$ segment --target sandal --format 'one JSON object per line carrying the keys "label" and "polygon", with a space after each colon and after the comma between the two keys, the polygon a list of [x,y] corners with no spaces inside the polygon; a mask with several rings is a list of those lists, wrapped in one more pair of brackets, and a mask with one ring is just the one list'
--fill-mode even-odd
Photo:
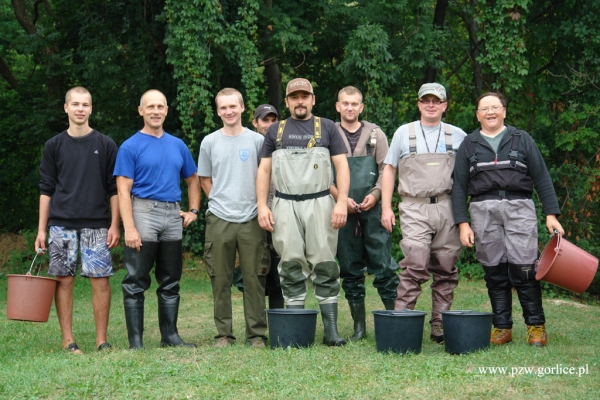
{"label": "sandal", "polygon": [[108,350],[112,349],[112,345],[110,343],[106,342],[105,342],[101,344],[100,344],[97,349],[99,351]]}
{"label": "sandal", "polygon": [[63,349],[65,351],[74,354],[83,354],[83,353],[80,349],[77,344],[73,342],[74,343],[71,343]]}

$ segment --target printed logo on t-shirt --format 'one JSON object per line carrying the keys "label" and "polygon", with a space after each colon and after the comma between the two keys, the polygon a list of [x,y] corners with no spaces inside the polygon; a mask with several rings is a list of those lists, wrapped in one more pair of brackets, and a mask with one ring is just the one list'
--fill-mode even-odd
{"label": "printed logo on t-shirt", "polygon": [[242,162],[246,162],[249,158],[250,154],[250,150],[248,149],[240,149],[238,153],[239,155],[239,157]]}
{"label": "printed logo on t-shirt", "polygon": [[440,152],[446,152],[446,143],[442,141],[440,141],[438,145],[438,147],[437,151]]}
{"label": "printed logo on t-shirt", "polygon": [[98,150],[95,150],[94,154],[99,154]]}

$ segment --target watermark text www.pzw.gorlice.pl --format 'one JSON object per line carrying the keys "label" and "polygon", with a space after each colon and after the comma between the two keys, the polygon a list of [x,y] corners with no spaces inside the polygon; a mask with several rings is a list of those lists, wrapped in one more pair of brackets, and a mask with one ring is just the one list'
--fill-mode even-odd
{"label": "watermark text www.pzw.gorlice.pl", "polygon": [[580,377],[584,375],[589,375],[589,368],[588,364],[581,366],[566,366],[562,364],[557,364],[553,366],[542,366],[538,367],[526,366],[500,367],[478,367],[478,371],[480,375],[508,375],[512,377],[520,375],[534,375],[540,377],[548,375],[568,375]]}

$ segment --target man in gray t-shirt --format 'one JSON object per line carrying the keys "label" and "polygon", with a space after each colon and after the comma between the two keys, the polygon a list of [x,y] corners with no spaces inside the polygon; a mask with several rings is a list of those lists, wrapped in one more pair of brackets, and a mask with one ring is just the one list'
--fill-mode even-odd
{"label": "man in gray t-shirt", "polygon": [[397,291],[395,310],[413,309],[421,292],[421,285],[434,276],[431,286],[432,298],[431,339],[439,344],[444,341],[441,312],[450,309],[453,298],[453,291],[458,282],[458,271],[455,264],[460,254],[461,246],[457,228],[454,223],[450,194],[452,186],[452,178],[456,151],[466,135],[460,128],[442,122],[442,116],[448,106],[445,88],[436,82],[422,85],[418,93],[418,105],[421,116],[420,120],[401,126],[395,133],[386,158],[382,181],[382,224],[391,233],[395,218],[391,203],[396,171],[399,179],[398,191],[402,199],[399,210],[402,239],[400,243],[404,256],[400,264],[402,271]]}
{"label": "man in gray t-shirt", "polygon": [[241,117],[244,110],[243,98],[237,90],[228,88],[220,91],[215,98],[218,114],[223,122],[223,127],[205,137],[201,144],[198,165],[198,174],[202,188],[209,200],[206,215],[206,226],[204,260],[212,284],[214,305],[214,319],[217,329],[215,347],[226,347],[235,341],[232,328],[231,288],[236,259],[236,249],[238,254],[244,283],[244,312],[246,324],[246,342],[254,347],[265,347],[266,317],[265,310],[265,278],[270,268],[270,255],[265,231],[260,228],[257,218],[256,177],[263,136],[242,126]]}

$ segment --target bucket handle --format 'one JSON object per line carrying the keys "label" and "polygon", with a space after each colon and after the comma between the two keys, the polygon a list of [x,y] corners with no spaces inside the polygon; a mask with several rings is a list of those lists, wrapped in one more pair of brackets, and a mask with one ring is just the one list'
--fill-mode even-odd
{"label": "bucket handle", "polygon": [[[43,249],[41,248],[39,248],[35,255],[30,267],[29,271],[26,274],[26,276],[30,276],[32,275],[31,272],[34,265],[36,259],[38,255],[43,254]],[[37,275],[39,276],[39,274],[41,270],[41,261],[40,264],[40,268],[39,266]]]}
{"label": "bucket handle", "polygon": [[557,241],[557,243],[555,249],[554,249],[556,253],[558,253],[560,249],[561,240],[561,236],[558,231],[559,230],[554,229],[554,236],[558,236]]}

